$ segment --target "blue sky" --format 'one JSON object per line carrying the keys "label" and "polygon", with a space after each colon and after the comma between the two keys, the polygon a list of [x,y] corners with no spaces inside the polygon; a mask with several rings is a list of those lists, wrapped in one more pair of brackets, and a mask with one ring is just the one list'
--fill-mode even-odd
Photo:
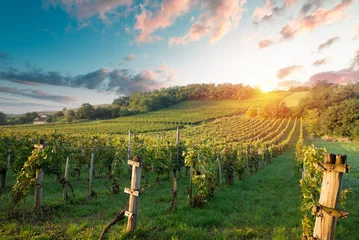
{"label": "blue sky", "polygon": [[0,11],[0,28],[2,32],[0,39],[0,111],[7,113],[17,113],[79,107],[84,101],[93,104],[111,103],[115,97],[129,94],[135,91],[146,91],[164,87],[197,83],[241,83],[266,90],[285,89],[291,86],[311,85],[320,79],[343,84],[359,79],[359,0],[168,0],[148,0],[144,1],[130,0],[49,0],[38,1],[16,0],[3,2]]}

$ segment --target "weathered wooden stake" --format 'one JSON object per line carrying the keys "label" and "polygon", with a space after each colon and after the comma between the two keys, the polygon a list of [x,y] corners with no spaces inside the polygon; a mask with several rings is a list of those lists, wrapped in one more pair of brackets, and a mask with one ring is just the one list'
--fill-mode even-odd
{"label": "weathered wooden stake", "polygon": [[193,198],[192,197],[192,182],[193,170],[194,172],[193,167],[194,169],[193,161],[192,161],[190,170],[189,185],[189,199]]}
{"label": "weathered wooden stake", "polygon": [[91,153],[91,161],[90,166],[89,181],[89,187],[88,192],[89,196],[92,196],[93,195],[92,184],[93,177],[94,161],[94,153]]}
{"label": "weathered wooden stake", "polygon": [[323,179],[320,197],[319,202],[320,206],[315,206],[313,210],[317,213],[313,236],[319,240],[328,240],[335,239],[335,230],[336,224],[338,217],[346,217],[349,213],[344,212],[337,210],[340,194],[342,182],[343,174],[344,173],[348,172],[350,167],[346,164],[346,160],[347,156],[345,155],[326,154],[324,158],[324,163],[318,163],[318,167],[319,167],[324,171],[323,175]]}
{"label": "weathered wooden stake", "polygon": [[[7,169],[9,170],[11,167],[11,156],[9,152],[7,160]],[[9,151],[10,153],[10,150]]]}
{"label": "weathered wooden stake", "polygon": [[[42,206],[42,202],[43,184],[43,176],[44,174],[42,169],[37,169],[39,170],[36,170],[35,186],[34,201],[34,208],[38,210],[39,208],[40,210]],[[45,141],[41,140],[39,140],[38,144],[35,144],[34,147],[38,149],[39,155],[45,146]]]}
{"label": "weathered wooden stake", "polygon": [[5,188],[7,181],[7,180],[9,173],[11,165],[10,164],[10,158],[11,158],[10,154],[10,150],[9,148],[9,152],[7,160],[7,168],[5,169],[5,173],[4,180],[2,184],[4,188]]}
{"label": "weathered wooden stake", "polygon": [[[180,146],[179,148],[180,142],[180,129],[181,128],[177,127],[176,143],[176,163],[179,173],[180,178],[181,176],[181,174],[179,166],[180,166],[179,161],[179,154],[180,156],[179,150]],[[177,177],[176,175],[175,177]]]}
{"label": "weathered wooden stake", "polygon": [[218,159],[218,164],[219,178],[219,187],[221,191],[222,189],[222,174],[221,165],[221,161],[219,157]]}
{"label": "weathered wooden stake", "polygon": [[170,210],[177,209],[177,178],[174,178],[172,194],[172,201],[171,205]]}
{"label": "weathered wooden stake", "polygon": [[[130,160],[131,158],[131,142],[132,132],[133,131],[129,130],[128,137],[128,148],[127,159]],[[128,174],[131,179],[131,166],[128,166]]]}
{"label": "weathered wooden stake", "polygon": [[66,162],[65,168],[64,179],[65,181],[63,191],[63,200],[67,201],[68,199],[67,189],[68,173],[69,161],[69,157],[67,157]]}
{"label": "weathered wooden stake", "polygon": [[138,220],[138,205],[140,190],[140,185],[142,166],[142,160],[140,156],[134,156],[133,161],[129,160],[127,164],[132,165],[132,171],[131,188],[129,188],[131,189],[125,188],[125,192],[129,194],[130,194],[129,201],[129,209],[125,214],[128,218],[127,231],[132,231],[136,228]]}
{"label": "weathered wooden stake", "polygon": [[36,183],[35,187],[34,204],[34,208],[37,209],[41,209],[42,204],[42,200],[43,184],[43,176],[44,174],[42,169],[36,171]]}

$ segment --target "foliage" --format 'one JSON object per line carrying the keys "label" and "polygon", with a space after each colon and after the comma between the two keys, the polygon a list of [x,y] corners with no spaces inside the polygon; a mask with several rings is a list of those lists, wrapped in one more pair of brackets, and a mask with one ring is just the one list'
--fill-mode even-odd
{"label": "foliage", "polygon": [[303,128],[303,122],[301,118],[300,125],[300,134],[298,140],[296,144],[296,148],[295,152],[296,156],[296,166],[298,170],[303,170],[303,151],[304,145]]}
{"label": "foliage", "polygon": [[252,117],[252,118],[257,116],[258,114],[258,109],[256,108],[248,108],[248,110],[246,112],[246,116],[248,117]]}
{"label": "foliage", "polygon": [[93,106],[91,104],[87,103],[83,103],[79,109],[78,109],[76,114],[78,119],[94,119],[95,115],[95,110]]}
{"label": "foliage", "polygon": [[359,121],[359,82],[355,82],[345,85],[341,85],[330,83],[327,81],[318,81],[310,90],[305,98],[301,99],[300,103],[295,112],[295,114],[304,116],[306,121],[309,133],[314,136],[321,136],[326,135],[334,137],[348,137],[352,139],[359,139],[358,129]]}
{"label": "foliage", "polygon": [[1,112],[0,113],[0,125],[6,125],[7,124],[6,115],[5,113]]}
{"label": "foliage", "polygon": [[286,106],[284,102],[279,102],[275,104],[267,104],[260,110],[258,115],[265,118],[285,118],[290,116],[291,114],[291,110]]}
{"label": "foliage", "polygon": [[303,148],[303,157],[304,179],[300,179],[301,193],[302,202],[301,205],[301,210],[303,214],[302,225],[303,236],[309,237],[313,235],[314,226],[315,220],[315,215],[312,211],[313,206],[317,206],[318,205],[321,187],[322,181],[322,171],[316,168],[316,164],[322,161],[326,152],[326,148],[317,148],[313,145]]}
{"label": "foliage", "polygon": [[20,173],[17,176],[16,180],[16,184],[13,186],[10,197],[13,205],[17,205],[24,197],[26,197],[29,192],[31,187],[35,186],[36,181],[35,176],[36,178],[36,171],[40,170],[41,169],[45,159],[46,159],[46,154],[42,153],[44,152],[38,152],[40,151],[36,149],[32,151],[32,154],[24,164],[24,165],[21,169]]}

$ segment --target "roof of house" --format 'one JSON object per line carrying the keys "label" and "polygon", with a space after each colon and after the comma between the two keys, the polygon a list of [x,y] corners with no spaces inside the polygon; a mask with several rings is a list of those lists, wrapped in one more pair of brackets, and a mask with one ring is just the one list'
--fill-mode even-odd
{"label": "roof of house", "polygon": [[45,122],[48,118],[48,116],[44,115],[40,116],[42,117],[36,118],[33,120],[36,122]]}

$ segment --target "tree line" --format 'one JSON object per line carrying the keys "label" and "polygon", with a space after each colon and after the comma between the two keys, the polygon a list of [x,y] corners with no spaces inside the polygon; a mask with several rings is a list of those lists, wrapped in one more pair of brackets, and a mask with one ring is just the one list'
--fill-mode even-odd
{"label": "tree line", "polygon": [[355,81],[345,85],[334,84],[327,81],[318,81],[309,91],[308,95],[300,101],[299,106],[294,110],[294,114],[298,116],[303,116],[306,121],[307,128],[310,134],[317,137],[327,136],[336,137],[347,137],[351,139],[359,140],[359,82]]}

